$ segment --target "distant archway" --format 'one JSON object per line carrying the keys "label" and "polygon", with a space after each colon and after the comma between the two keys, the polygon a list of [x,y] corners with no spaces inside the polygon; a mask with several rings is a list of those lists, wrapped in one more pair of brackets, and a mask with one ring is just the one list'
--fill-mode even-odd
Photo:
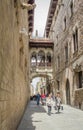
{"label": "distant archway", "polygon": [[70,87],[69,80],[67,78],[66,85],[66,102],[69,106],[70,104]]}

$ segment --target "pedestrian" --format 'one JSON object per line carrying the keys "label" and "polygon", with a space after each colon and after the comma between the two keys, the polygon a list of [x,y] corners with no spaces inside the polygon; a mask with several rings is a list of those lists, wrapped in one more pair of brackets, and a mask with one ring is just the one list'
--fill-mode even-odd
{"label": "pedestrian", "polygon": [[46,105],[46,95],[45,94],[41,94],[41,101],[42,105]]}
{"label": "pedestrian", "polygon": [[37,97],[37,105],[39,105],[40,99],[41,95],[40,97],[39,91],[36,97]]}
{"label": "pedestrian", "polygon": [[51,115],[51,111],[53,102],[53,100],[51,96],[51,94],[49,94],[49,96],[47,98],[47,103],[48,111],[48,115]]}
{"label": "pedestrian", "polygon": [[62,102],[61,103],[60,93],[58,92],[56,97],[55,100],[55,106],[57,109],[59,114],[60,107]]}

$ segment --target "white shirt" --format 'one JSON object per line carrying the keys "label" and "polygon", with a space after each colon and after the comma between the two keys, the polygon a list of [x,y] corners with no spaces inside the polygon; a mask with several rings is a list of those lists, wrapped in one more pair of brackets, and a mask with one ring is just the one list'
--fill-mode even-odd
{"label": "white shirt", "polygon": [[52,106],[53,102],[52,98],[50,98],[48,97],[46,101],[47,105],[48,106]]}

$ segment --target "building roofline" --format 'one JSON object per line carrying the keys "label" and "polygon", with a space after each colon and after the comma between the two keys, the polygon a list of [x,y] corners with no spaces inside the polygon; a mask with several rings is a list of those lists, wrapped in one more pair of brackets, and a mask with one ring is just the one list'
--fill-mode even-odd
{"label": "building roofline", "polygon": [[[29,33],[32,32],[33,32],[34,22],[34,9],[30,10],[28,12],[29,17],[28,18],[28,23],[29,29]],[[28,0],[28,4],[34,4],[35,2],[35,0]]]}
{"label": "building roofline", "polygon": [[52,22],[53,17],[55,12],[58,0],[51,0],[48,13],[46,24],[44,34],[46,33],[47,38],[48,36]]}

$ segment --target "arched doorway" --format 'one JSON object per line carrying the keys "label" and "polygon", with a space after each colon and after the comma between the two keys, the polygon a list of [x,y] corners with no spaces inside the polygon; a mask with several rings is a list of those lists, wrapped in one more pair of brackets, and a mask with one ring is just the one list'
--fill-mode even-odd
{"label": "arched doorway", "polygon": [[70,104],[70,87],[69,80],[67,78],[66,85],[66,102],[69,106]]}

